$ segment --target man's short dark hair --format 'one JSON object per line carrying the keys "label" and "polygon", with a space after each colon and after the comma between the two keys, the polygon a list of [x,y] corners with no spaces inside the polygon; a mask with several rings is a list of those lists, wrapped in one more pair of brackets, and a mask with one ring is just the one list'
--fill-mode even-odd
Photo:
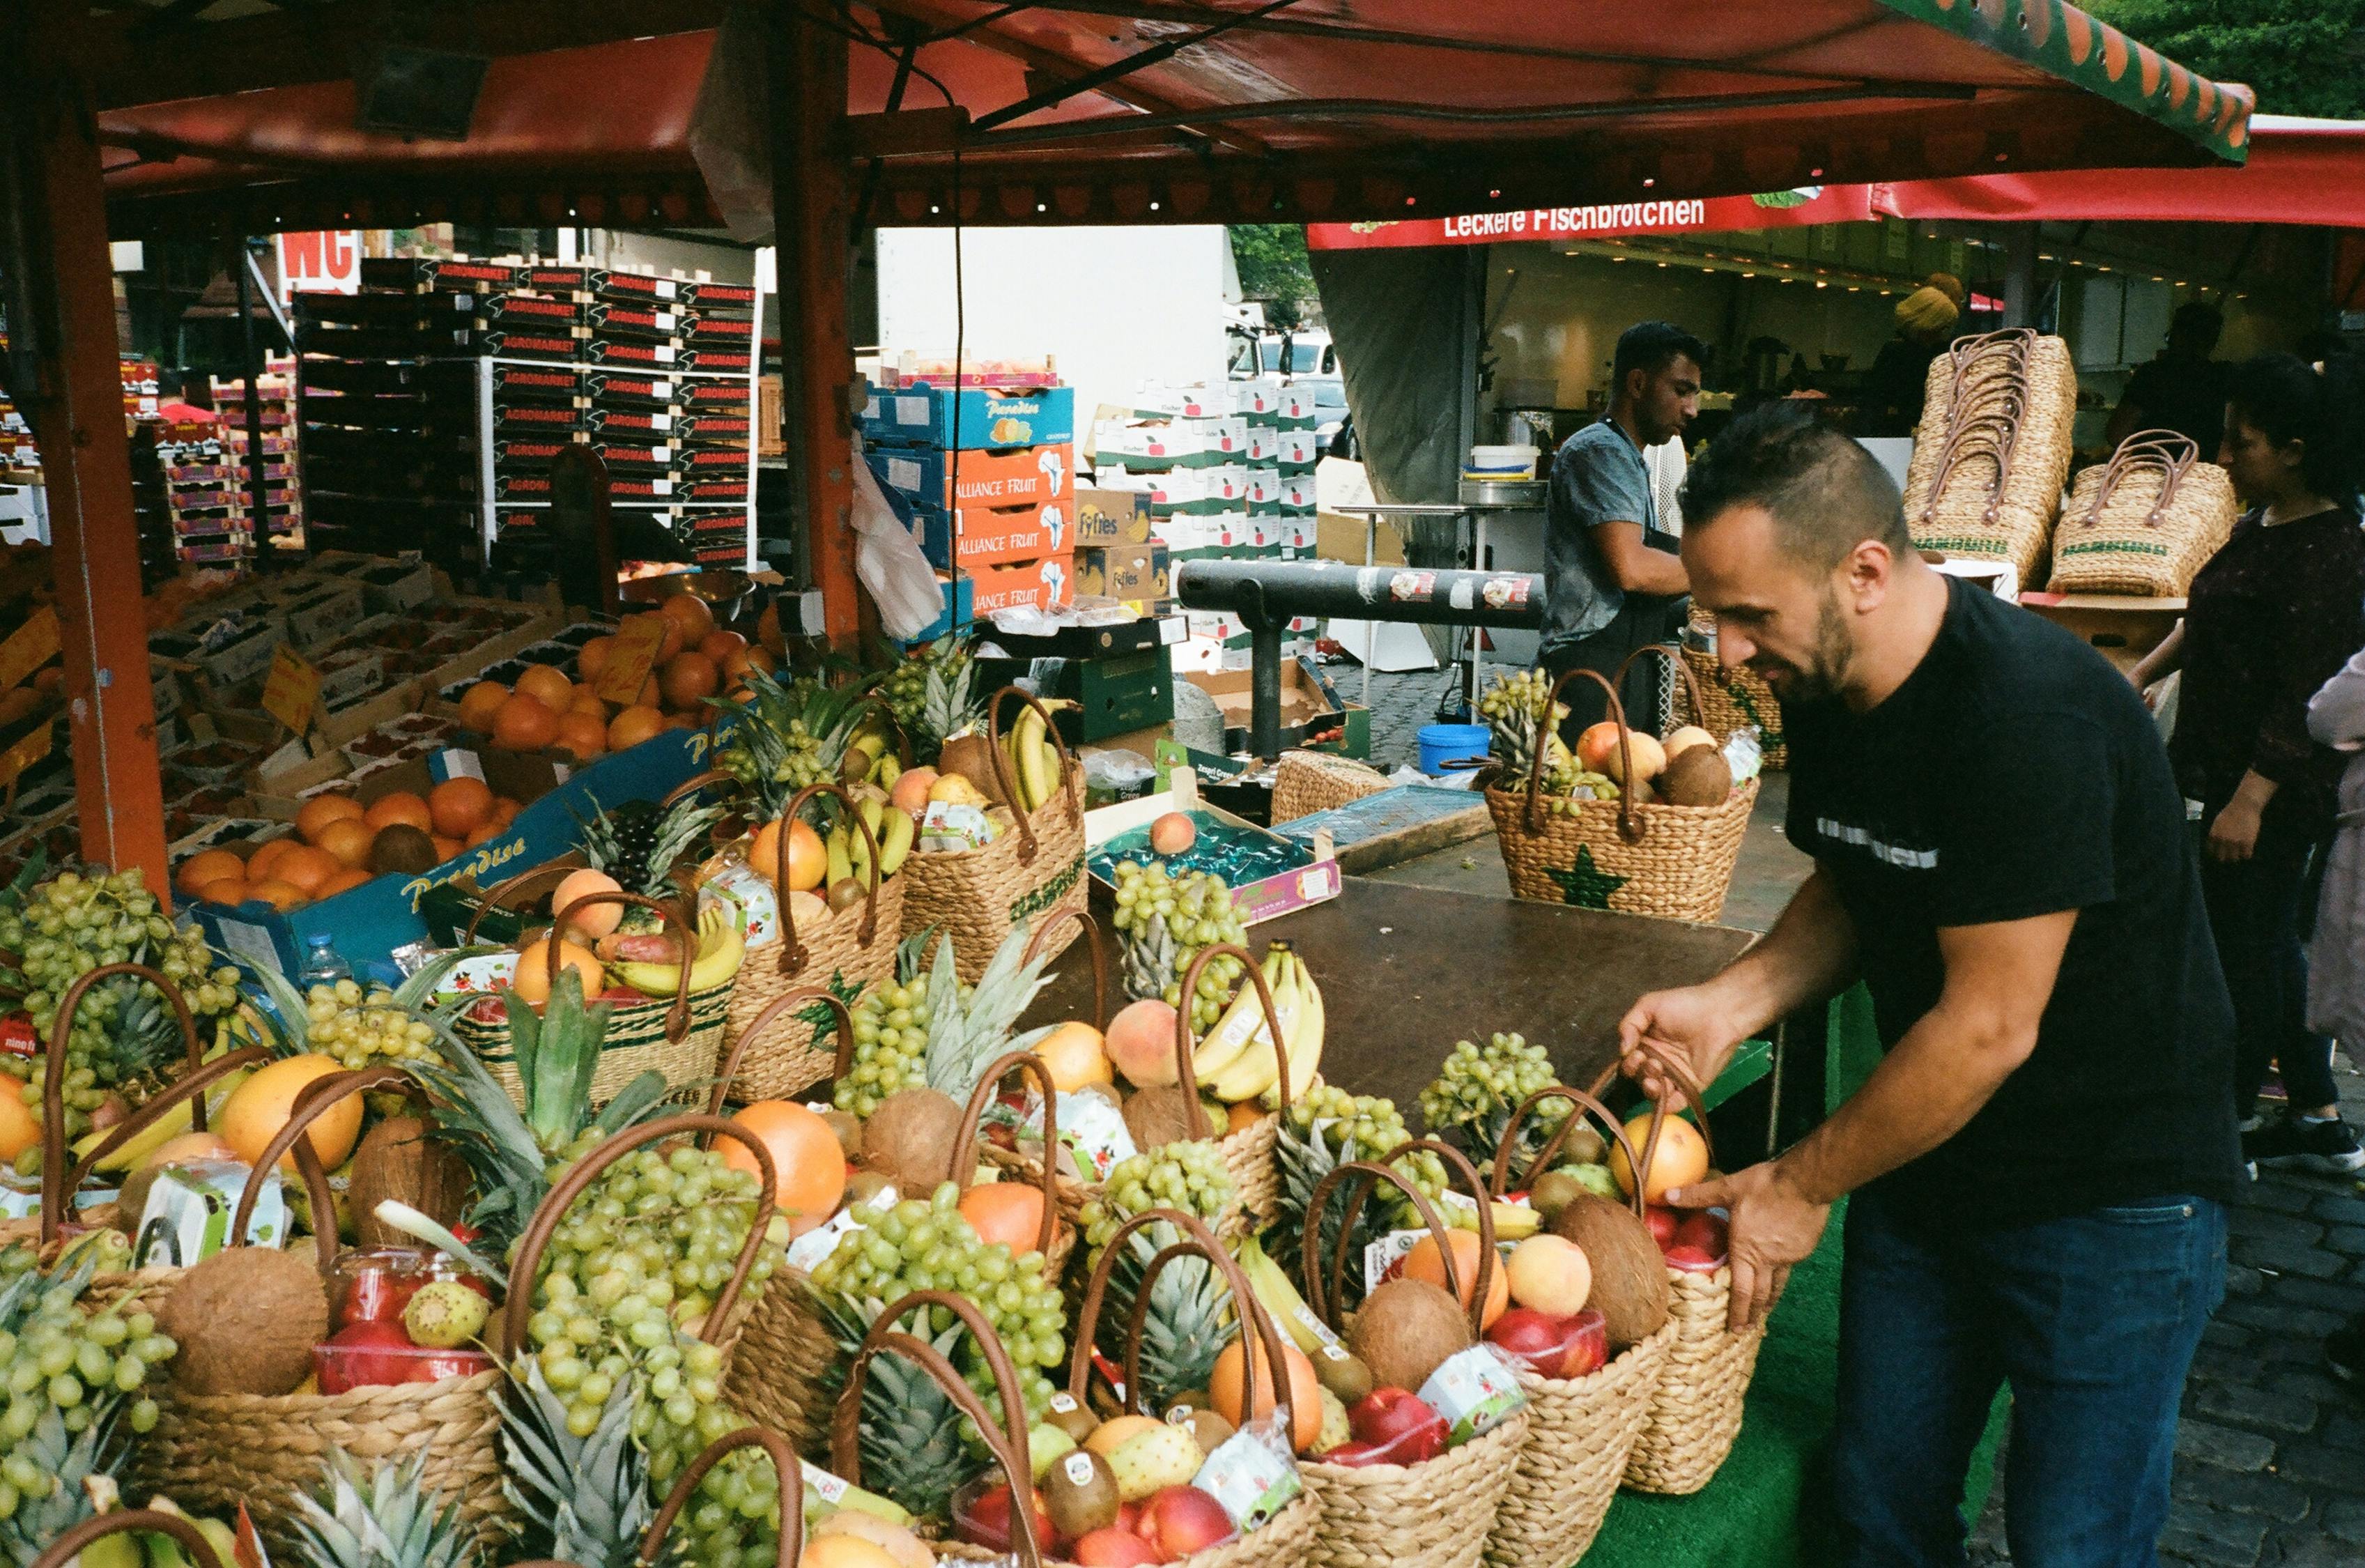
{"label": "man's short dark hair", "polygon": [[2173,313],[2169,327],[2169,337],[2174,340],[2197,341],[2203,353],[2214,350],[2222,335],[2224,317],[2218,308],[2203,301],[2187,302]]}
{"label": "man's short dark hair", "polygon": [[1653,375],[1664,369],[1678,356],[1689,357],[1697,366],[1706,367],[1708,357],[1707,346],[1698,337],[1666,321],[1648,320],[1633,324],[1621,334],[1615,348],[1612,369],[1612,389],[1622,389],[1629,372],[1639,369]]}
{"label": "man's short dark hair", "polygon": [[1680,506],[1687,529],[1712,527],[1721,515],[1742,506],[1762,507],[1773,519],[1778,543],[1786,555],[1815,571],[1829,571],[1866,539],[1879,542],[1900,555],[1913,549],[1897,486],[1878,462],[1855,440],[1825,424],[1801,399],[1764,404],[1738,418],[1691,464],[1681,493]]}

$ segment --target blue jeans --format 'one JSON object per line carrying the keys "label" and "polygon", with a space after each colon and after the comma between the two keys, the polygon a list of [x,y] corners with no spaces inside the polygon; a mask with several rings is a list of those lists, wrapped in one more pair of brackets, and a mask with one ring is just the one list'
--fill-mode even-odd
{"label": "blue jeans", "polygon": [[1844,1562],[1851,1568],[1955,1568],[1967,1561],[1961,1500],[1969,1459],[2002,1382],[2014,1391],[2005,1499],[2009,1544],[2018,1568],[2152,1568],[2168,1508],[2180,1393],[2204,1323],[2223,1298],[2227,1237],[2222,1206],[2206,1199],[2169,1196],[1998,1232],[1905,1226],[1879,1194],[1855,1194],[1845,1219],[1835,1477]]}

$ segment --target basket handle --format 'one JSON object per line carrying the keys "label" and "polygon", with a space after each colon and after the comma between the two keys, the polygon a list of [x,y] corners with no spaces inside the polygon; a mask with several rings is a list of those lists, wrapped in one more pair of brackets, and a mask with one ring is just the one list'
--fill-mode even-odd
{"label": "basket handle", "polygon": [[[1048,709],[1032,694],[1014,684],[997,689],[987,702],[988,742],[996,783],[1003,799],[1015,803],[1020,798],[1011,776],[1009,759],[1003,747],[999,714],[1003,698],[1014,695],[1042,716],[1061,763],[1060,785],[1070,823],[1082,822],[1081,773],[1074,756]],[[1031,865],[1037,851],[1037,840],[1030,820],[1034,812],[1013,810],[1020,834],[1018,858],[1022,865]]]}
{"label": "basket handle", "polygon": [[[1515,1108],[1505,1127],[1489,1176],[1487,1190],[1489,1198],[1500,1197],[1508,1190],[1510,1162],[1517,1147],[1519,1132],[1530,1114],[1544,1101],[1562,1098],[1573,1103],[1573,1112],[1549,1137],[1530,1166],[1529,1175],[1547,1170],[1584,1112],[1596,1115],[1615,1143],[1627,1153],[1630,1169],[1640,1169],[1640,1163],[1621,1124],[1594,1094],[1558,1083],[1531,1093]],[[1639,1182],[1632,1205],[1638,1217],[1642,1217],[1643,1207]]]}
{"label": "basket handle", "polygon": [[[1700,1135],[1709,1165],[1715,1165],[1713,1137],[1709,1126],[1704,1090],[1689,1070],[1646,1041],[1638,1042],[1637,1049],[1649,1065],[1665,1077],[1695,1111],[1694,1124]],[[1637,1203],[1647,1187],[1647,1177],[1669,1109],[1664,1102],[1654,1102],[1641,1159],[1635,1159],[1629,1144],[1630,1169],[1633,1170]],[[1614,1058],[1595,1081],[1594,1092],[1597,1093],[1620,1074],[1621,1060]]]}
{"label": "basket handle", "polygon": [[711,787],[720,787],[725,797],[726,812],[723,818],[718,820],[717,828],[724,823],[745,821],[745,815],[729,798],[739,787],[738,779],[720,769],[709,769],[689,778],[664,795],[658,804],[660,812]]}
{"label": "basket handle", "polygon": [[[498,883],[484,895],[463,931],[460,946],[465,946],[474,945],[481,920],[495,908],[509,906],[515,901],[552,890],[576,868],[554,864],[545,864],[519,873]],[[547,888],[537,885],[544,879],[547,880]]]}
{"label": "basket handle", "polygon": [[[805,966],[810,957],[796,931],[789,886],[790,834],[803,806],[817,795],[827,794],[835,797],[865,842],[869,876],[858,943],[868,948],[877,934],[877,907],[881,879],[879,842],[850,794],[841,785],[819,780],[799,791],[790,801],[779,820],[773,879],[782,935],[779,968],[783,977],[795,977]],[[760,876],[764,868],[755,868]]]}
{"label": "basket handle", "polygon": [[[185,1043],[188,1068],[193,1071],[203,1066],[203,1050],[193,1014],[178,987],[159,970],[145,965],[126,962],[96,967],[77,978],[62,998],[44,1052],[43,1126],[50,1134],[42,1139],[40,1235],[44,1243],[54,1238],[63,1219],[67,1199],[64,1126],[63,1084],[67,1070],[65,1055],[82,1000],[97,981],[119,975],[136,976],[156,986],[171,1007]],[[201,1100],[192,1110],[192,1131],[205,1131],[205,1111]]]}
{"label": "basket handle", "polygon": [[[194,1131],[207,1089],[234,1072],[275,1060],[272,1048],[257,1045],[226,1054],[177,1079],[148,1101],[123,1122],[109,1129],[105,1137],[76,1162],[64,1179],[61,1193],[74,1193],[101,1160],[161,1119],[178,1103],[189,1100]],[[56,1227],[44,1204],[42,1240],[44,1249],[56,1238]]]}
{"label": "basket handle", "polygon": [[762,1447],[773,1462],[779,1480],[780,1520],[776,1547],[775,1568],[793,1568],[803,1548],[803,1487],[801,1469],[796,1454],[779,1435],[752,1425],[728,1434],[701,1450],[684,1471],[653,1518],[635,1556],[640,1568],[654,1568],[663,1554],[665,1541],[675,1520],[712,1467],[734,1450],[745,1447]]}
{"label": "basket handle", "polygon": [[[1326,1174],[1317,1185],[1306,1205],[1307,1221],[1301,1247],[1301,1269],[1310,1307],[1324,1323],[1338,1326],[1343,1295],[1344,1266],[1353,1219],[1382,1180],[1395,1185],[1409,1201],[1438,1245],[1450,1292],[1460,1298],[1459,1263],[1449,1238],[1449,1229],[1429,1200],[1403,1174],[1383,1162],[1360,1160],[1342,1163]],[[1360,1182],[1350,1193],[1325,1287],[1320,1254],[1321,1219],[1333,1191],[1351,1175]],[[1482,1197],[1478,1204],[1482,1246],[1469,1311],[1474,1334],[1482,1317],[1492,1269],[1493,1228],[1488,1204]],[[1427,1139],[1421,1143],[1458,1156],[1458,1152]],[[1407,1144],[1391,1152],[1391,1157],[1411,1146]],[[1475,1192],[1477,1185],[1474,1170],[1470,1174]]]}
{"label": "basket handle", "polygon": [[146,1530],[168,1535],[189,1554],[196,1568],[227,1568],[206,1538],[186,1517],[156,1509],[129,1508],[95,1515],[60,1534],[33,1561],[29,1568],[64,1568],[74,1562],[86,1548],[99,1540],[125,1531]]}
{"label": "basket handle", "polygon": [[950,1173],[959,1192],[965,1193],[973,1185],[976,1174],[975,1148],[982,1116],[1005,1075],[1018,1070],[1037,1080],[1043,1099],[1045,1155],[1040,1163],[1043,1204],[1036,1250],[1048,1257],[1057,1230],[1056,1155],[1059,1148],[1056,1118],[1057,1086],[1042,1058],[1030,1052],[1014,1051],[1000,1058],[985,1069],[962,1111],[962,1130],[951,1152]]}
{"label": "basket handle", "polygon": [[333,1193],[307,1129],[335,1103],[355,1094],[372,1090],[413,1088],[415,1082],[402,1070],[389,1067],[326,1074],[297,1092],[289,1118],[258,1157],[233,1213],[224,1245],[233,1247],[243,1244],[252,1214],[267,1173],[275,1170],[281,1158],[292,1152],[311,1201],[314,1238],[321,1272],[325,1279],[333,1269],[339,1248]]}
{"label": "basket handle", "polygon": [[844,1000],[822,987],[807,987],[790,991],[768,1005],[737,1036],[720,1063],[716,1085],[708,1107],[709,1114],[721,1115],[732,1084],[750,1047],[777,1019],[816,1001],[824,1003],[835,1013],[840,1056],[835,1075],[842,1076],[850,1067],[849,1052],[853,1027],[850,1011]]}
{"label": "basket handle", "polygon": [[1280,1114],[1286,1116],[1291,1103],[1287,1052],[1271,989],[1257,960],[1244,947],[1232,944],[1215,944],[1199,950],[1181,980],[1182,1004],[1176,1007],[1176,1044],[1179,1083],[1185,1095],[1192,1139],[1204,1140],[1217,1137],[1208,1126],[1199,1098],[1198,1085],[1192,1063],[1196,1043],[1191,1026],[1191,1002],[1197,980],[1207,963],[1219,955],[1234,956],[1243,960],[1246,980],[1255,988],[1274,1047],[1280,1072],[1277,1081]]}
{"label": "basket handle", "polygon": [[539,1204],[516,1247],[502,1319],[500,1361],[511,1361],[526,1341],[534,1279],[544,1251],[573,1203],[609,1165],[640,1147],[678,1137],[703,1134],[726,1136],[744,1145],[755,1158],[760,1181],[757,1206],[731,1277],[707,1314],[699,1337],[712,1343],[734,1308],[752,1269],[776,1208],[777,1172],[764,1143],[738,1123],[712,1114],[686,1114],[656,1120],[606,1137],[568,1170]]}
{"label": "basket handle", "polygon": [[1631,844],[1642,842],[1645,830],[1635,812],[1632,797],[1631,731],[1615,684],[1596,671],[1577,666],[1566,671],[1553,682],[1544,705],[1546,718],[1533,746],[1523,823],[1530,836],[1540,836],[1544,831],[1541,772],[1554,722],[1549,718],[1558,705],[1562,692],[1571,680],[1583,677],[1600,686],[1608,697],[1608,712],[1618,725],[1621,767],[1629,782],[1620,788],[1619,828],[1621,838]]}
{"label": "basket handle", "polygon": [[[1231,1296],[1236,1315],[1248,1316],[1242,1332],[1255,1334],[1262,1342],[1268,1379],[1273,1383],[1276,1405],[1286,1401],[1286,1354],[1278,1328],[1230,1253],[1200,1219],[1180,1209],[1154,1208],[1127,1216],[1111,1235],[1091,1271],[1082,1301],[1070,1372],[1069,1394],[1081,1405],[1085,1402],[1090,1384],[1095,1336],[1116,1260],[1132,1234],[1154,1223],[1171,1224],[1182,1238],[1158,1251],[1149,1263],[1134,1294],[1127,1319],[1123,1366],[1125,1411],[1137,1414],[1141,1408],[1138,1364],[1151,1288],[1167,1263],[1188,1254],[1204,1258],[1214,1266]],[[1244,1353],[1240,1409],[1253,1410],[1258,1374],[1254,1357]]]}
{"label": "basket handle", "polygon": [[1090,1017],[1095,1028],[1104,1030],[1110,1016],[1107,1010],[1108,962],[1100,944],[1098,924],[1085,909],[1072,906],[1054,913],[1035,929],[1024,955],[1024,963],[1031,965],[1040,955],[1052,931],[1067,921],[1079,924],[1092,966],[1093,981],[1093,1009]]}
{"label": "basket handle", "polygon": [[571,916],[595,905],[611,904],[647,909],[658,914],[662,922],[674,929],[681,943],[676,991],[667,1017],[666,1038],[678,1045],[688,1034],[689,1024],[689,975],[697,954],[698,937],[679,902],[663,902],[639,894],[613,890],[590,893],[569,903],[563,911],[555,911],[547,939],[545,964],[547,975],[555,979],[559,968],[562,935]]}
{"label": "basket handle", "polygon": [[2122,442],[2110,459],[2081,523],[2087,527],[2097,526],[2113,491],[2123,479],[2138,468],[2158,468],[2162,474],[2161,488],[2144,522],[2146,527],[2158,527],[2164,511],[2173,503],[2176,491],[2193,464],[2199,460],[2199,443],[2181,432],[2162,429],[2135,431]]}

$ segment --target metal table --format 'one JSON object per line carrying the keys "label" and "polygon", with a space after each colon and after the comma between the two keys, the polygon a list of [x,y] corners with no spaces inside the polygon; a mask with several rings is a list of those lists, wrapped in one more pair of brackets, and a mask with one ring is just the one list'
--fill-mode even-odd
{"label": "metal table", "polygon": [[[1616,1055],[1616,1024],[1637,997],[1647,991],[1699,982],[1721,969],[1756,940],[1748,931],[1347,878],[1340,897],[1252,928],[1251,946],[1283,939],[1295,945],[1322,986],[1328,1019],[1323,1075],[1356,1092],[1389,1097],[1414,1121],[1418,1095],[1457,1040],[1513,1031],[1546,1047],[1564,1081],[1587,1084]],[[1036,1021],[1086,1016],[1091,1004],[1090,965],[1072,946],[1032,1015]]]}

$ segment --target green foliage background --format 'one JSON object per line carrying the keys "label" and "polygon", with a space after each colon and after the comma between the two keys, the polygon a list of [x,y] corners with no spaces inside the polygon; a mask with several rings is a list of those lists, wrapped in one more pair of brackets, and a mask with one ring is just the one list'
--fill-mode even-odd
{"label": "green foliage background", "polygon": [[2088,0],[2084,8],[2177,61],[2217,80],[2247,84],[2255,89],[2261,113],[2353,118],[2365,117],[2365,0]]}
{"label": "green foliage background", "polygon": [[1280,329],[1306,326],[1316,295],[1303,228],[1293,225],[1231,225],[1228,230],[1243,298],[1265,304],[1267,322]]}

